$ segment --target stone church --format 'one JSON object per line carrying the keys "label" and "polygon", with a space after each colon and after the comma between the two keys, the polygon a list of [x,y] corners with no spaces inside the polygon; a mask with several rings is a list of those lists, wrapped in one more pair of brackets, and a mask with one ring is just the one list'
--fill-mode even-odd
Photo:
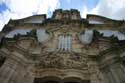
{"label": "stone church", "polygon": [[68,10],[57,9],[53,13],[52,17],[47,18],[45,14],[40,15],[36,15],[21,19],[15,20],[11,20],[5,25],[3,29],[0,33],[0,83],[125,83],[125,20],[116,20],[101,16],[88,14],[86,18],[82,18],[79,11],[74,9]]}

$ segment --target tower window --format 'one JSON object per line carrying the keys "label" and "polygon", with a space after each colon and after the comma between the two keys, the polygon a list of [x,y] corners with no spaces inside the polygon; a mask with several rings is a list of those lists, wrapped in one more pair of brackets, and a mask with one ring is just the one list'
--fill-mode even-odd
{"label": "tower window", "polygon": [[62,34],[60,35],[59,36],[58,49],[65,51],[71,51],[72,40],[72,36],[69,34],[67,34],[65,35]]}

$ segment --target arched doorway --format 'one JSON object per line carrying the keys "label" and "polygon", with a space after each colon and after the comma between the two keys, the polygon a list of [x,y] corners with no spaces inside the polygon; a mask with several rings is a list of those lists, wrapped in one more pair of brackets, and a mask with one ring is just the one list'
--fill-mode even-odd
{"label": "arched doorway", "polygon": [[90,80],[82,80],[81,78],[77,77],[67,77],[63,79],[63,83],[90,83]]}
{"label": "arched doorway", "polygon": [[41,83],[59,83],[59,82],[51,80],[48,80],[43,82]]}
{"label": "arched doorway", "polygon": [[90,80],[83,80],[79,78],[75,77],[69,77],[62,79],[58,77],[51,76],[47,76],[47,77],[40,78],[36,78],[34,79],[34,83],[90,83]]}
{"label": "arched doorway", "polygon": [[68,77],[63,79],[63,83],[82,83],[82,80],[80,78],[74,77]]}
{"label": "arched doorway", "polygon": [[60,83],[61,79],[57,77],[52,76],[48,76],[46,77],[40,78],[36,78],[34,79],[34,83]]}
{"label": "arched doorway", "polygon": [[68,81],[70,82],[63,82],[66,83],[80,83],[78,82]]}

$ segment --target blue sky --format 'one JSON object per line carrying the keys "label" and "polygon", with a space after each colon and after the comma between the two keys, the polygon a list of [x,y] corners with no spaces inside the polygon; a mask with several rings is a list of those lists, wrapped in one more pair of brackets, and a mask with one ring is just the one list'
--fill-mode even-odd
{"label": "blue sky", "polygon": [[[60,3],[60,7],[58,8],[67,9],[75,9],[82,10],[82,6],[86,5],[88,8],[90,10],[96,6],[99,0],[61,0],[59,1]],[[0,13],[1,13],[6,10],[9,9],[5,3],[4,2],[0,4]]]}
{"label": "blue sky", "polygon": [[125,17],[125,0],[0,0],[0,31],[4,25],[11,19],[18,19],[26,17],[37,14],[47,14],[48,17],[51,17],[52,13],[54,10],[59,8],[64,9],[77,9],[79,10],[82,17],[85,18],[86,18],[86,14],[95,14],[104,16],[115,19],[124,19]]}
{"label": "blue sky", "polygon": [[0,13],[1,13],[6,10],[8,9],[5,3],[2,3],[0,6]]}
{"label": "blue sky", "polygon": [[60,4],[61,2],[60,6],[62,6],[60,8],[67,9],[76,8],[74,9],[82,10],[82,7],[85,5],[90,9],[94,8],[97,4],[98,2],[98,0],[60,0]]}
{"label": "blue sky", "polygon": [[83,7],[86,6],[87,6],[88,10],[90,10],[94,8],[95,6],[96,8],[97,3],[98,5],[99,0],[60,0],[60,7],[58,7],[65,10],[68,9],[78,9],[79,11],[83,11]]}

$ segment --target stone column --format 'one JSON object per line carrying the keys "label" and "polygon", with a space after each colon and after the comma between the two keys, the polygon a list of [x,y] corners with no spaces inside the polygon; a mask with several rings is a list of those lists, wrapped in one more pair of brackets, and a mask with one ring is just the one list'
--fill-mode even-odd
{"label": "stone column", "polygon": [[29,71],[27,71],[29,70],[24,68],[18,67],[17,72],[16,70],[16,74],[14,74],[15,78],[14,76],[13,81],[12,83],[33,83],[33,76],[31,72]]}
{"label": "stone column", "polygon": [[111,71],[113,78],[114,76],[115,83],[120,83],[120,81],[117,75],[116,76],[116,72],[112,69],[110,69],[110,73]]}
{"label": "stone column", "polygon": [[91,75],[90,77],[91,83],[103,83],[103,82],[102,78],[101,73],[96,62],[97,61],[89,61],[89,68],[88,68]]}
{"label": "stone column", "polygon": [[123,67],[122,69],[122,65],[119,63],[113,63],[115,64],[110,64],[110,65],[105,67],[104,69],[103,67],[103,74],[105,82],[106,83],[124,83],[125,81],[125,72]]}
{"label": "stone column", "polygon": [[4,64],[0,69],[0,82],[3,83],[33,83],[33,78],[32,74],[30,70],[30,65],[27,64],[25,60],[24,61],[22,55],[23,57],[23,55],[16,53],[11,55],[9,55],[11,56],[7,58],[5,63]]}
{"label": "stone column", "polygon": [[0,68],[0,82],[3,83],[8,83],[9,82],[11,77],[15,71],[15,70],[17,66],[16,62],[15,64],[14,61],[10,60],[12,59],[7,59],[3,66]]}
{"label": "stone column", "polygon": [[113,64],[115,65],[111,66],[111,69],[110,69],[112,73],[114,78],[115,78],[116,83],[124,83],[125,81],[125,72],[123,68],[122,69],[122,64],[118,63],[120,64]]}

